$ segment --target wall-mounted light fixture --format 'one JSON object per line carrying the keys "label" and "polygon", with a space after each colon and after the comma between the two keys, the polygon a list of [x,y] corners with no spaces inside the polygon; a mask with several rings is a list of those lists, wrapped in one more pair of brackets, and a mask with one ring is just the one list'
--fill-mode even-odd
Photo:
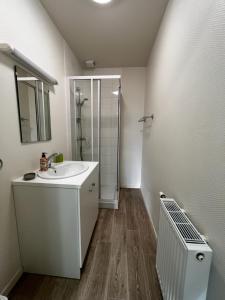
{"label": "wall-mounted light fixture", "polygon": [[50,85],[57,85],[58,83],[56,79],[55,79],[30,60],[30,59],[25,56],[19,51],[12,46],[6,43],[0,43],[0,52],[8,56],[18,63],[18,64],[22,66],[32,73],[33,75],[37,76],[40,80],[44,81]]}

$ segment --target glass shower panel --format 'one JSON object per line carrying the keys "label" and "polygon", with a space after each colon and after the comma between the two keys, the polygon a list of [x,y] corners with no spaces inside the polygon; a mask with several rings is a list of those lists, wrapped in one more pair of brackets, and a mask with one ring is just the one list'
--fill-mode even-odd
{"label": "glass shower panel", "polygon": [[100,95],[100,87],[101,83],[100,80],[93,80],[93,161],[99,161],[100,159],[100,151],[99,153],[100,143],[99,139],[100,137],[100,100],[101,102]]}
{"label": "glass shower panel", "polygon": [[70,86],[71,100],[71,118],[72,154],[73,160],[77,160],[92,161],[92,122],[91,111],[92,107],[91,100],[91,80],[77,80],[72,82],[72,86]]}
{"label": "glass shower panel", "polygon": [[114,200],[118,200],[117,198],[118,182],[118,174],[117,170],[118,166],[118,142],[119,124],[118,120],[119,116],[119,88],[120,84],[118,79],[102,79],[101,82],[101,129],[100,133],[101,147],[101,163],[100,167],[101,179],[101,197],[105,202]]}
{"label": "glass shower panel", "polygon": [[71,102],[71,128],[73,160],[95,161],[99,161],[99,194],[100,202],[108,207],[116,207],[119,194],[119,132],[120,124],[119,120],[120,112],[120,79],[115,79],[104,76],[97,78],[91,76],[88,78],[71,80],[70,90]]}

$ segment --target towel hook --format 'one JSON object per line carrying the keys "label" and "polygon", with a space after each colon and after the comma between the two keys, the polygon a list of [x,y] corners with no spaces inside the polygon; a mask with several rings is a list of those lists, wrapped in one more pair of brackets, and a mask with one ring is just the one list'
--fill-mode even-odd
{"label": "towel hook", "polygon": [[143,116],[140,120],[139,118],[138,122],[146,122],[147,119],[151,119],[154,120],[154,114],[153,114],[149,116]]}

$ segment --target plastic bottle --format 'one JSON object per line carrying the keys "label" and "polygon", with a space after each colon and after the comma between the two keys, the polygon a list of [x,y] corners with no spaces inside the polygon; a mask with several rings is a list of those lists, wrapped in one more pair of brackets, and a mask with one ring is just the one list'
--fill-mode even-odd
{"label": "plastic bottle", "polygon": [[48,160],[46,156],[46,153],[44,152],[43,151],[42,156],[40,160],[40,171],[47,171],[48,169]]}

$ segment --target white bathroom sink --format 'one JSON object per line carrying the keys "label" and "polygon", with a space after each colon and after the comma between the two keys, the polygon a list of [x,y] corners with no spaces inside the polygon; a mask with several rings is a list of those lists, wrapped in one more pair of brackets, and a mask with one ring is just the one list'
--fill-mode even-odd
{"label": "white bathroom sink", "polygon": [[81,162],[66,162],[58,164],[53,164],[51,168],[48,169],[48,171],[38,171],[37,174],[40,178],[47,179],[61,179],[76,176],[88,170],[89,166],[84,164]]}

